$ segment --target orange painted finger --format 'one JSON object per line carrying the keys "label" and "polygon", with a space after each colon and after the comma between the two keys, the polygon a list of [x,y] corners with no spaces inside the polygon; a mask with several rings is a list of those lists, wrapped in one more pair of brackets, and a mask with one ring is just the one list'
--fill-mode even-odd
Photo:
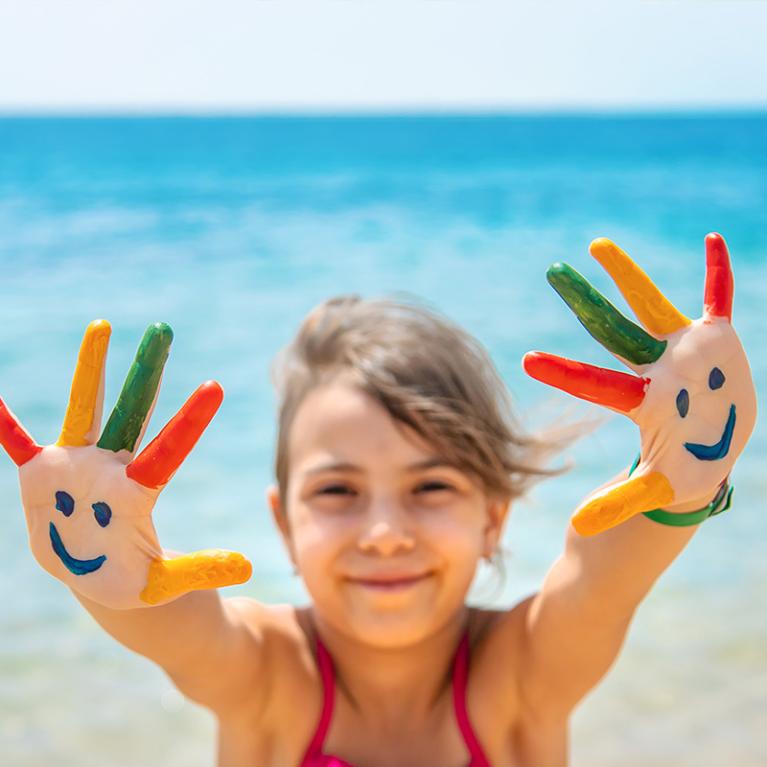
{"label": "orange painted finger", "polygon": [[642,403],[649,381],[644,378],[587,364],[544,352],[530,352],[523,357],[523,369],[532,377],[542,382],[560,389],[572,395],[591,402],[629,414]]}
{"label": "orange painted finger", "polygon": [[223,389],[216,381],[208,381],[200,386],[189,398],[174,417],[170,420],[157,436],[126,468],[126,475],[147,488],[158,489],[167,483],[192,449],[218,409],[223,399]]}
{"label": "orange painted finger", "polygon": [[0,443],[17,466],[23,465],[41,451],[42,447],[38,445],[16,417],[0,398]]}

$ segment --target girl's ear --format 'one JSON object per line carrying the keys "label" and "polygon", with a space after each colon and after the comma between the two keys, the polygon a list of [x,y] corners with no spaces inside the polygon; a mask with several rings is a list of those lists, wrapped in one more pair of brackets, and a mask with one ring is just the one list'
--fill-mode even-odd
{"label": "girl's ear", "polygon": [[282,506],[279,489],[276,485],[271,485],[266,492],[267,501],[271,510],[274,522],[280,533],[291,560],[295,566],[295,559],[292,548],[292,544],[288,522],[286,513]]}
{"label": "girl's ear", "polygon": [[487,501],[487,520],[484,531],[484,547],[483,556],[488,559],[494,554],[498,547],[503,531],[504,527],[510,511],[511,505],[509,499],[502,499],[494,498]]}
{"label": "girl's ear", "polygon": [[277,522],[277,518],[281,511],[281,503],[279,489],[277,485],[271,484],[266,491],[266,498],[276,523]]}

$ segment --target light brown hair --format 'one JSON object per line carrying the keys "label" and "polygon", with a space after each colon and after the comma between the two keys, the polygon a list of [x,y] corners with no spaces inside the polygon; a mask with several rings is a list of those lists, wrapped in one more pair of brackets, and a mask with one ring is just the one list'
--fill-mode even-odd
{"label": "light brown hair", "polygon": [[440,457],[476,479],[487,495],[510,501],[524,494],[534,480],[559,472],[542,467],[542,459],[559,445],[523,433],[513,415],[509,395],[486,350],[477,340],[446,318],[412,300],[363,300],[356,296],[330,298],[308,314],[293,341],[283,349],[273,365],[273,378],[280,400],[275,472],[284,511],[289,477],[288,442],[291,425],[302,400],[313,389],[342,375],[381,404],[395,420],[407,425],[436,449]]}

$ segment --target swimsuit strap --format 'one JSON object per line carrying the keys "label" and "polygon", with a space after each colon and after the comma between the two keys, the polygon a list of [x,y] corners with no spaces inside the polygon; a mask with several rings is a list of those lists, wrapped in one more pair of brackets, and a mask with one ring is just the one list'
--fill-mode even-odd
{"label": "swimsuit strap", "polygon": [[[456,719],[471,757],[470,767],[492,767],[489,762],[475,734],[469,718],[466,706],[466,694],[469,666],[469,649],[468,632],[465,632],[460,641],[453,663],[452,684],[454,707]],[[301,766],[311,764],[310,760],[322,757],[322,748],[330,723],[333,711],[335,688],[332,658],[318,636],[316,642],[318,664],[323,686],[323,706],[318,726],[301,762]]]}
{"label": "swimsuit strap", "polygon": [[455,714],[460,729],[470,753],[471,758],[470,767],[492,767],[489,762],[478,740],[471,724],[466,706],[466,695],[469,667],[469,642],[467,630],[461,640],[456,655],[453,670],[453,695]]}
{"label": "swimsuit strap", "polygon": [[317,648],[318,664],[323,686],[323,705],[320,719],[317,728],[301,763],[303,765],[313,758],[321,756],[323,744],[332,718],[335,690],[333,665],[330,655],[318,636],[316,642]]}

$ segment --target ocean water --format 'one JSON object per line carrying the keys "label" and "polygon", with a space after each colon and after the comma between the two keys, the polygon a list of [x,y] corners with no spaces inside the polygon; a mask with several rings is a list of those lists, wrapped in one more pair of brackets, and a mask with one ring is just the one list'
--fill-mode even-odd
{"label": "ocean water", "polygon": [[[618,293],[587,252],[590,239],[607,235],[634,256],[685,314],[699,316],[704,276],[703,236],[714,229],[727,237],[737,279],[734,322],[748,351],[760,395],[765,386],[764,293],[767,288],[767,115],[510,116],[246,118],[0,119],[0,394],[41,443],[57,438],[81,333],[89,320],[105,316],[113,325],[105,402],[112,405],[146,324],[169,321],[176,335],[150,433],[155,433],[200,381],[215,376],[227,390],[224,407],[159,502],[154,516],[163,545],[182,551],[214,546],[241,550],[254,562],[254,577],[233,591],[267,601],[301,601],[306,597],[291,572],[263,500],[271,475],[275,404],[269,381],[269,363],[312,305],[335,293],[413,293],[466,327],[488,347],[530,430],[566,418],[590,418],[598,411],[523,377],[519,358],[534,347],[613,367],[615,361],[592,340],[549,287],[544,276],[549,263],[565,259],[622,307]],[[767,765],[767,518],[765,512],[767,437],[760,424],[735,472],[734,511],[707,522],[641,606],[618,664],[573,717],[572,752],[576,767],[710,767]],[[106,637],[63,587],[38,568],[28,550],[14,466],[5,459],[0,468],[0,740],[3,766],[24,767],[53,764],[196,767],[213,764],[215,731],[208,713],[179,697],[161,671]],[[480,572],[473,596],[475,603],[510,605],[537,587],[561,549],[568,518],[579,499],[632,461],[639,444],[631,422],[615,416],[568,451],[573,470],[540,486],[514,509],[504,542],[510,550],[506,583],[498,590],[490,573]]]}

